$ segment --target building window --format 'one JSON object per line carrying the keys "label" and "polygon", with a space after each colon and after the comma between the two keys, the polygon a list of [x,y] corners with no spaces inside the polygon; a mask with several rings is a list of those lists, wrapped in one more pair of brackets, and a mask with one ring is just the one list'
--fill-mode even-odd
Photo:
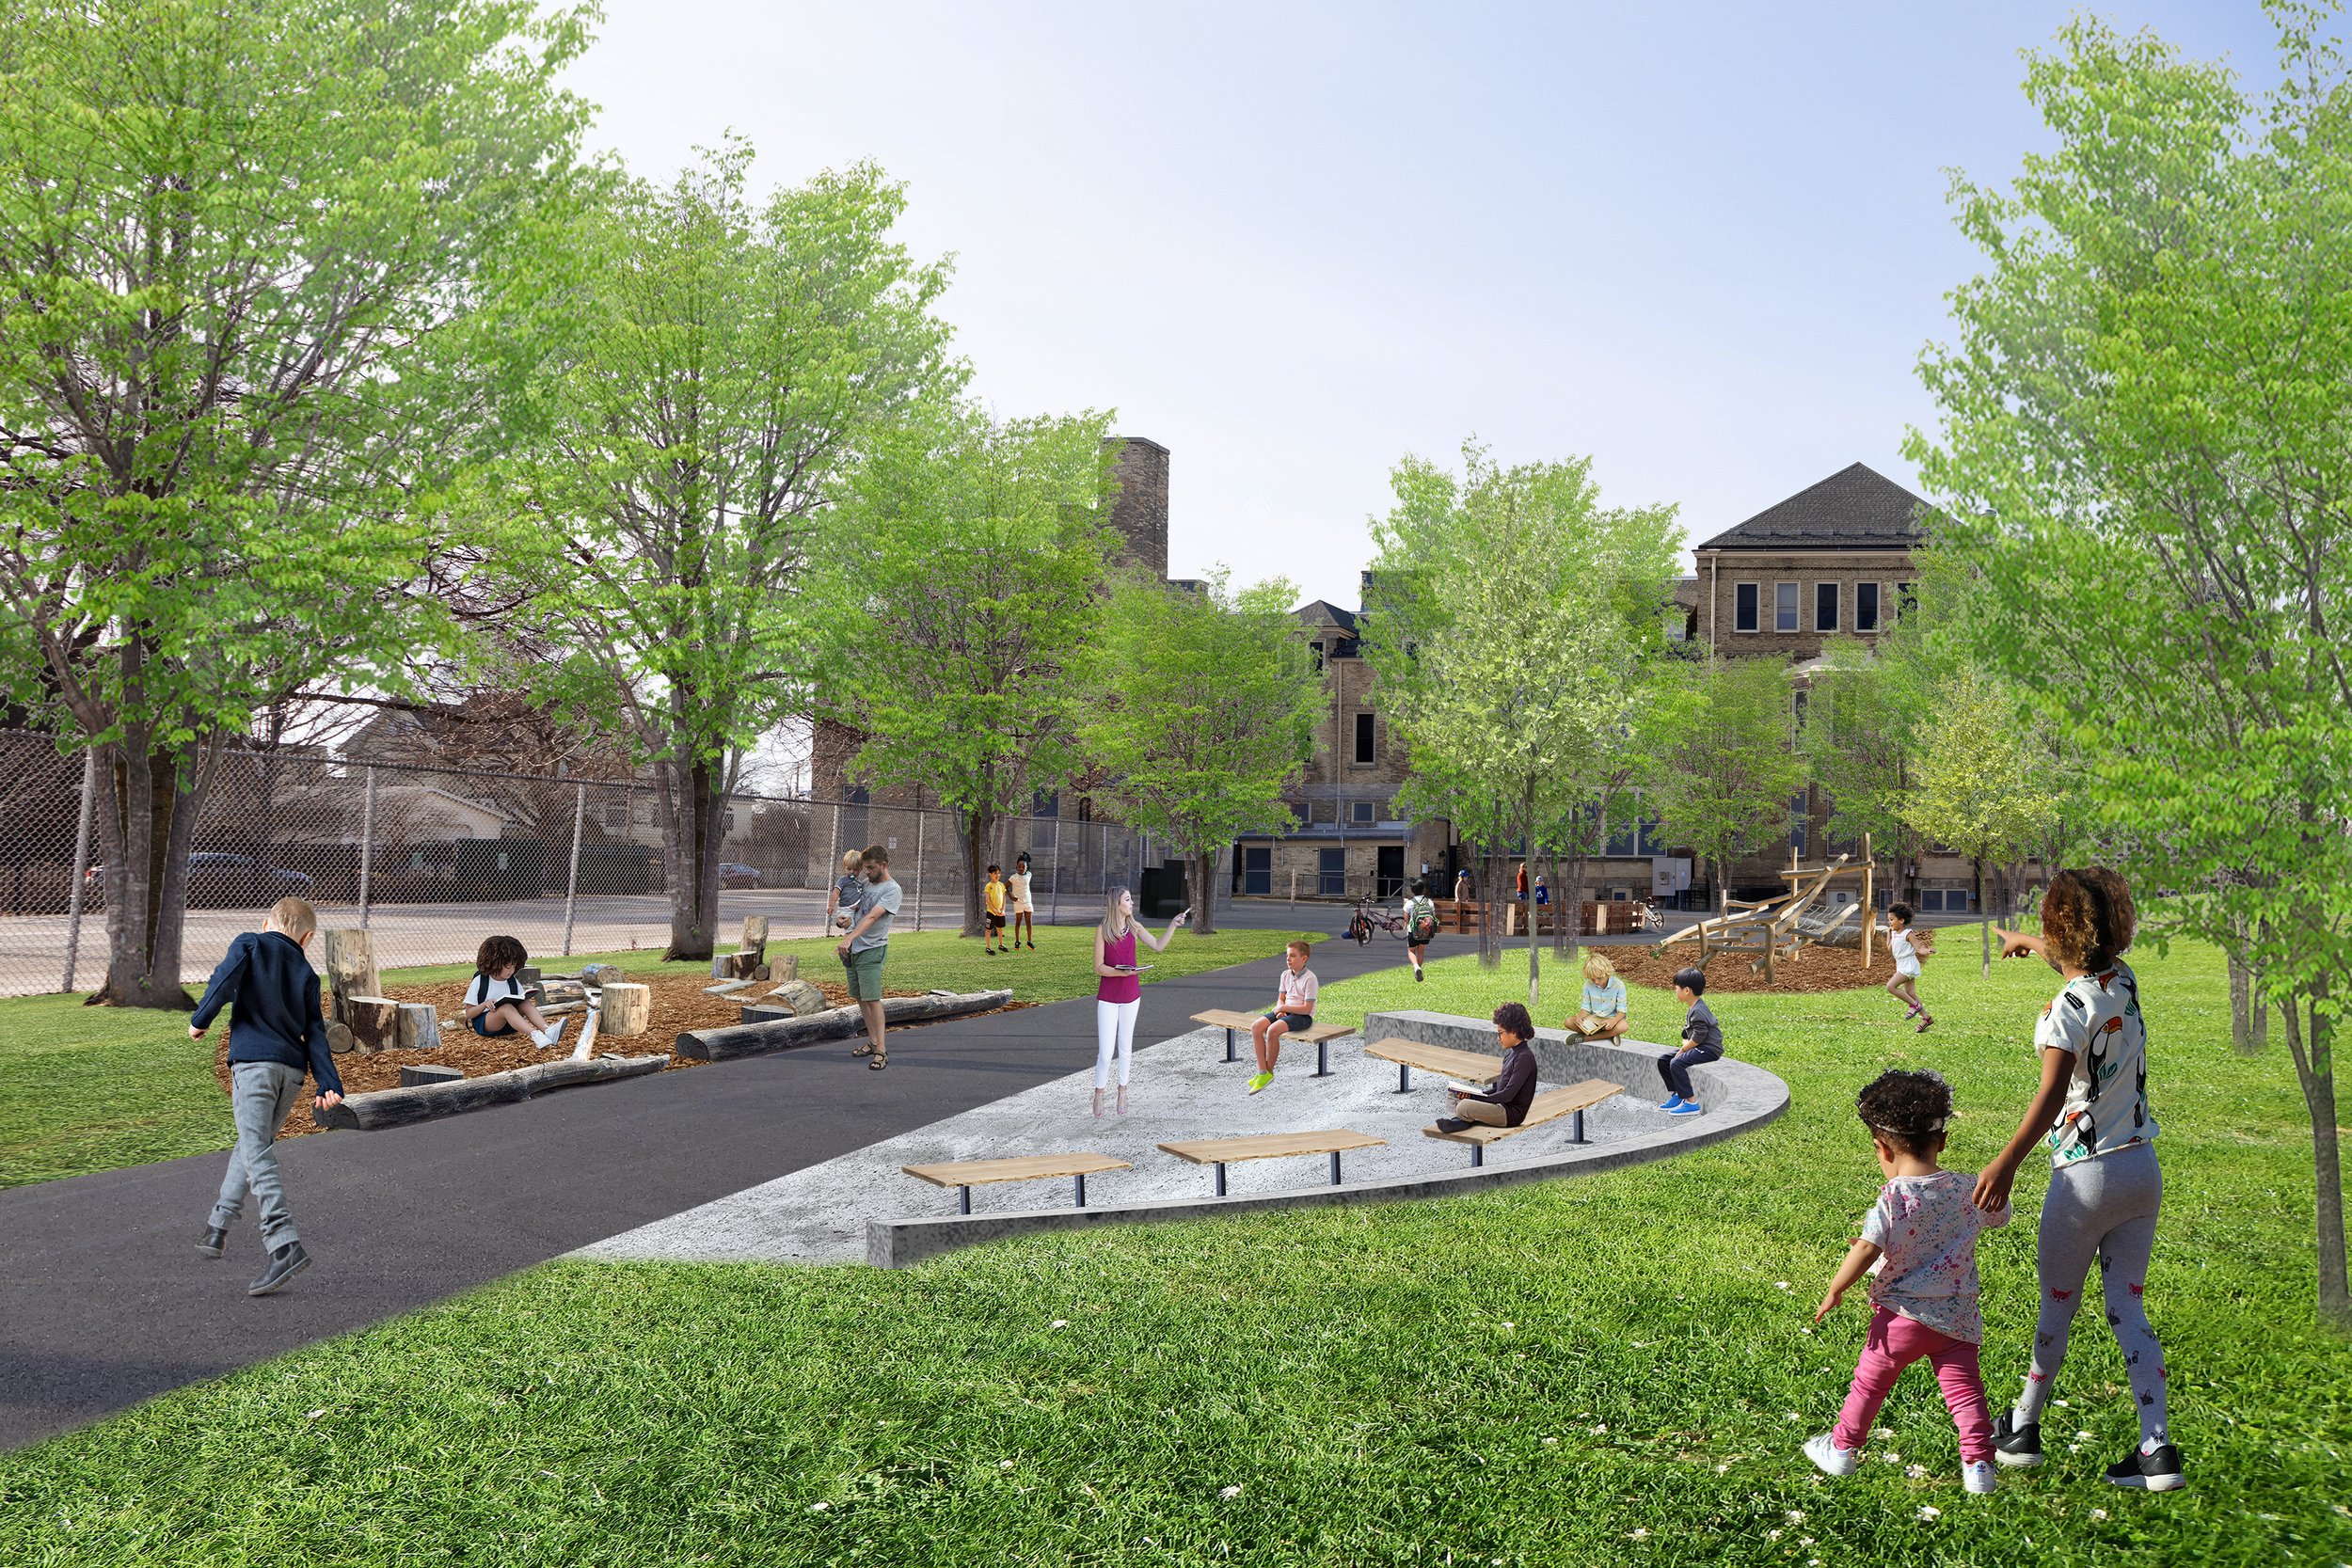
{"label": "building window", "polygon": [[1793,633],[1799,630],[1799,584],[1791,580],[1775,583],[1775,631],[1782,633]]}
{"label": "building window", "polygon": [[1871,632],[1879,629],[1880,584],[1876,582],[1860,582],[1855,585],[1854,629],[1858,632]]}
{"label": "building window", "polygon": [[1032,816],[1042,818],[1057,818],[1059,814],[1059,802],[1058,792],[1040,791],[1034,793],[1032,804]]}
{"label": "building window", "polygon": [[1318,850],[1318,894],[1325,896],[1343,896],[1345,893],[1345,853],[1344,849],[1327,848]]}
{"label": "building window", "polygon": [[1835,632],[1839,629],[1840,595],[1840,585],[1835,582],[1816,583],[1815,627],[1816,632]]}
{"label": "building window", "polygon": [[628,832],[629,824],[629,806],[626,803],[607,804],[602,811],[602,822],[607,832],[616,833]]}
{"label": "building window", "polygon": [[1792,710],[1793,731],[1795,736],[1801,739],[1804,732],[1809,705],[1809,691],[1801,688],[1794,691],[1792,699]]}
{"label": "building window", "polygon": [[1806,852],[1807,826],[1807,793],[1800,792],[1793,796],[1790,804],[1791,815],[1790,847],[1802,858]]}
{"label": "building window", "polygon": [[1914,584],[1907,582],[1899,582],[1895,585],[1895,612],[1898,616],[1909,613],[1916,609],[1916,601],[1913,592]]}
{"label": "building window", "polygon": [[1375,762],[1375,715],[1368,712],[1359,712],[1355,717],[1353,760],[1355,764],[1368,766]]}
{"label": "building window", "polygon": [[1735,632],[1752,633],[1759,630],[1759,585],[1752,582],[1735,584]]}
{"label": "building window", "polygon": [[1360,657],[1360,640],[1354,638],[1340,638],[1335,643],[1331,657],[1338,659],[1357,659]]}
{"label": "building window", "polygon": [[1315,671],[1319,673],[1325,670],[1325,644],[1318,640],[1308,644],[1312,657]]}
{"label": "building window", "polygon": [[1356,823],[1369,825],[1376,820],[1376,803],[1369,800],[1353,802],[1353,819]]}

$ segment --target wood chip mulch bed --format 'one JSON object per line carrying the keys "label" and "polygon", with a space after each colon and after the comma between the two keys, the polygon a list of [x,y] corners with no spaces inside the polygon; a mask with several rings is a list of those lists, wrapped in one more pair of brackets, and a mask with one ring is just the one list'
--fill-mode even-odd
{"label": "wood chip mulch bed", "polygon": [[[347,1094],[398,1087],[403,1066],[431,1065],[457,1067],[469,1078],[566,1057],[577,1043],[585,1014],[578,1009],[556,1015],[568,1021],[563,1040],[543,1052],[522,1037],[484,1037],[463,1022],[462,1006],[468,980],[387,986],[385,994],[400,1001],[432,1003],[441,1015],[443,1045],[439,1050],[342,1053],[335,1059]],[[759,1000],[774,986],[765,981],[723,997],[705,994],[704,988],[715,983],[705,974],[642,976],[652,990],[649,1024],[644,1034],[625,1038],[599,1036],[599,1054],[627,1055],[670,1053],[664,1071],[710,1065],[675,1054],[675,1040],[681,1032],[736,1025],[743,1004]],[[314,1124],[307,1098],[298,1103],[279,1133],[281,1138],[325,1131]],[[228,1093],[227,1029],[217,1033],[215,1068],[217,1083]],[[850,997],[842,984],[813,979],[831,1008],[849,1005]],[[1015,1010],[1038,1005],[1016,1000],[994,1011]],[[918,996],[924,992],[885,990],[885,997]]]}
{"label": "wood chip mulch bed", "polygon": [[[1795,958],[1778,963],[1778,980],[1770,982],[1762,973],[1749,973],[1756,955],[1717,951],[1705,966],[1709,993],[1811,994],[1882,986],[1894,975],[1893,962],[1883,942],[1874,943],[1871,964],[1867,971],[1861,966],[1859,949],[1811,945],[1800,950]],[[1605,954],[1627,982],[1670,990],[1675,972],[1698,963],[1698,948],[1694,938],[1666,947],[1658,958],[1646,947],[1611,945],[1591,949]],[[1944,963],[1949,965],[1956,948],[1947,944]],[[1937,959],[1929,959],[1928,974],[1934,974]]]}

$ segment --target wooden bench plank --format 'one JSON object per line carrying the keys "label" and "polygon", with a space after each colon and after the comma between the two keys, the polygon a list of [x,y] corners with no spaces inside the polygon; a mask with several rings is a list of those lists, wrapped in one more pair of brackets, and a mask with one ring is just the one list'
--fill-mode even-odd
{"label": "wooden bench plank", "polygon": [[1082,1151],[1066,1153],[902,1166],[902,1172],[941,1187],[979,1184],[1094,1173],[1107,1170],[1132,1168],[1130,1163],[1098,1153]]}
{"label": "wooden bench plank", "polygon": [[1086,1208],[1086,1176],[1103,1171],[1132,1168],[1130,1163],[1089,1150],[988,1160],[901,1166],[902,1172],[937,1186],[959,1189],[959,1213],[970,1214],[970,1194],[972,1185],[1067,1176],[1074,1180],[1074,1206]]}
{"label": "wooden bench plank", "polygon": [[1501,1058],[1428,1044],[1400,1037],[1389,1037],[1366,1045],[1364,1054],[1399,1064],[1398,1093],[1409,1091],[1409,1071],[1416,1068],[1470,1083],[1491,1083],[1501,1071]]}
{"label": "wooden bench plank", "polygon": [[[1226,1062],[1236,1062],[1238,1035],[1252,1032],[1263,1015],[1227,1009],[1209,1009],[1192,1016],[1192,1022],[1226,1030]],[[1305,1030],[1284,1032],[1284,1041],[1316,1045],[1318,1052],[1318,1076],[1329,1076],[1327,1047],[1329,1041],[1357,1032],[1354,1027],[1334,1023],[1317,1023]]]}
{"label": "wooden bench plank", "polygon": [[1341,1156],[1343,1151],[1385,1145],[1388,1140],[1350,1130],[1342,1129],[1162,1143],[1157,1148],[1189,1163],[1214,1165],[1213,1193],[1219,1197],[1227,1195],[1226,1168],[1229,1163],[1266,1158],[1320,1153],[1329,1156],[1331,1185],[1341,1183]]}
{"label": "wooden bench plank", "polygon": [[1598,1079],[1541,1092],[1535,1096],[1523,1121],[1517,1126],[1502,1127],[1475,1123],[1458,1132],[1444,1132],[1433,1126],[1423,1130],[1424,1136],[1470,1145],[1472,1166],[1482,1165],[1485,1146],[1567,1116],[1576,1118],[1571,1141],[1583,1142],[1582,1113],[1623,1091],[1623,1085]]}

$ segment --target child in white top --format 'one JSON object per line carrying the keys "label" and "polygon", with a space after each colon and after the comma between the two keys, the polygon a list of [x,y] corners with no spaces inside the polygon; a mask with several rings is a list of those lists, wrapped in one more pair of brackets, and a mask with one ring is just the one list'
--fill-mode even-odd
{"label": "child in white top", "polygon": [[1857,1112],[1870,1133],[1885,1184],[1815,1315],[1819,1323],[1867,1272],[1875,1277],[1869,1295],[1874,1314],[1847,1401],[1834,1431],[1808,1440],[1804,1451],[1822,1471],[1833,1476],[1851,1476],[1878,1410],[1907,1366],[1923,1357],[1931,1361],[1960,1434],[1963,1484],[1970,1493],[1991,1493],[1996,1484],[1994,1435],[1978,1361],[1983,1334],[1974,1247],[1979,1230],[2008,1224],[2009,1210],[1982,1211],[1974,1203],[1974,1178],[1939,1167],[1952,1105],[1949,1088],[1938,1073],[1898,1069],[1884,1072],[1857,1096]]}
{"label": "child in white top", "polygon": [[475,1033],[488,1038],[526,1033],[540,1049],[549,1048],[559,1042],[568,1019],[548,1023],[516,975],[527,959],[527,952],[517,939],[503,934],[485,939],[477,954],[477,971],[465,994],[462,1012]]}
{"label": "child in white top", "polygon": [[1932,932],[1913,927],[1915,912],[1910,904],[1897,901],[1887,911],[1888,944],[1897,971],[1884,987],[1891,995],[1909,1004],[1906,1019],[1919,1019],[1915,1032],[1925,1033],[1935,1021],[1926,1012],[1915,984],[1922,974],[1922,958],[1933,956]]}
{"label": "child in white top", "polygon": [[1248,1081],[1248,1093],[1256,1094],[1271,1084],[1284,1033],[1311,1028],[1320,981],[1306,965],[1310,948],[1305,941],[1293,941],[1287,945],[1285,971],[1279,976],[1277,1006],[1254,1022],[1252,1034],[1258,1070]]}
{"label": "child in white top", "polygon": [[1032,875],[1028,857],[1025,852],[1016,858],[1014,873],[1007,879],[1012,923],[1012,946],[1018,948],[1025,943],[1029,950],[1035,951],[1032,894]]}

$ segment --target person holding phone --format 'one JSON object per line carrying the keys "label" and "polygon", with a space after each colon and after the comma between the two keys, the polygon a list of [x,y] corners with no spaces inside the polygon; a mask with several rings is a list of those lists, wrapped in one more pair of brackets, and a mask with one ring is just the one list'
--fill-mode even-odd
{"label": "person holding phone", "polygon": [[1101,1117],[1114,1055],[1118,1066],[1117,1111],[1121,1116],[1128,1114],[1128,1090],[1134,1034],[1140,1006],[1139,966],[1136,961],[1138,938],[1159,953],[1190,915],[1189,908],[1173,918],[1166,933],[1157,939],[1135,922],[1132,893],[1124,887],[1114,887],[1106,895],[1104,915],[1097,929],[1094,964],[1099,977],[1097,1006],[1098,1049],[1092,1101],[1093,1116]]}

